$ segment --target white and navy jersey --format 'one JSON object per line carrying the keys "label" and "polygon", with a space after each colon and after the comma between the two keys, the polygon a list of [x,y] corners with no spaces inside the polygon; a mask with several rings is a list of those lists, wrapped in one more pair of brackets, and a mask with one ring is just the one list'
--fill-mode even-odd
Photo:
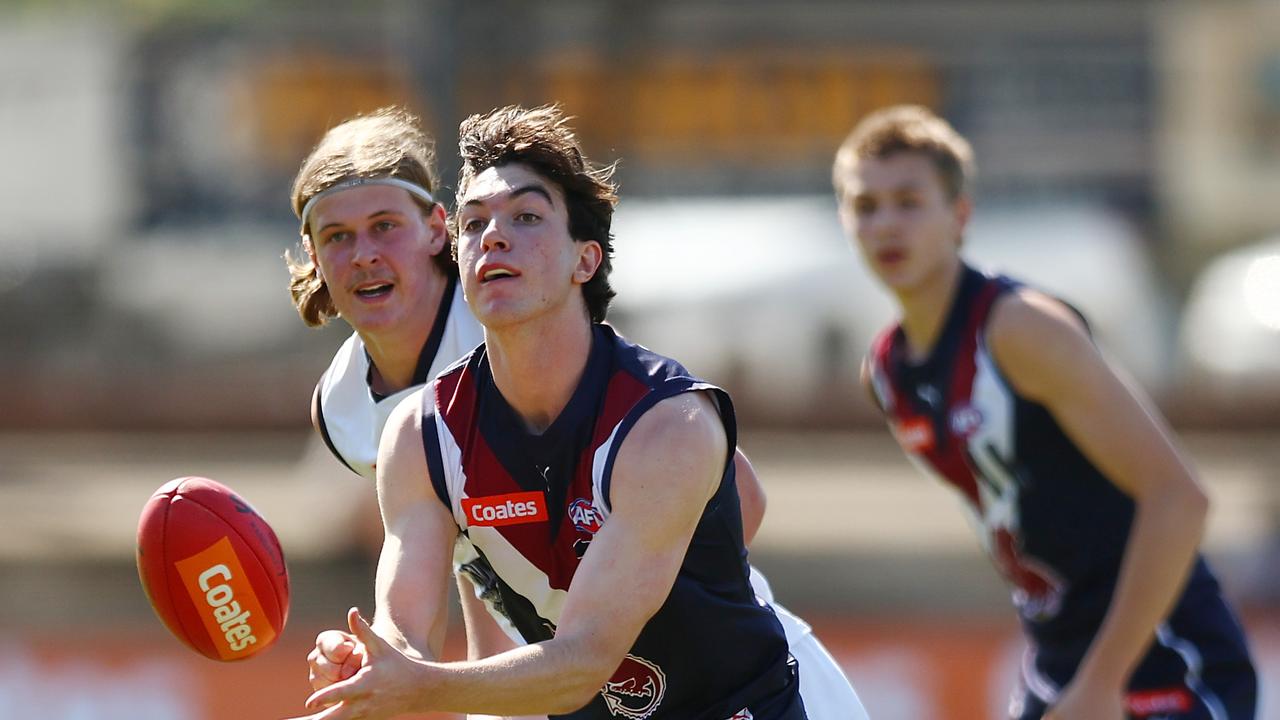
{"label": "white and navy jersey", "polygon": [[312,412],[316,427],[330,451],[351,470],[370,479],[375,477],[374,469],[381,434],[389,415],[398,403],[483,341],[483,331],[465,303],[457,278],[449,279],[432,328],[423,346],[411,385],[393,395],[381,396],[371,389],[371,362],[366,347],[358,334],[353,333],[340,348],[318,383],[314,392]]}
{"label": "white and navy jersey", "polygon": [[[958,492],[987,553],[1006,580],[1034,648],[1034,657],[1024,669],[1024,682],[1037,697],[1052,698],[1072,674],[1100,626],[1111,601],[1136,506],[1071,442],[1046,407],[1016,393],[996,365],[984,339],[988,318],[996,299],[1020,286],[1005,276],[988,276],[966,266],[936,346],[921,363],[908,361],[901,326],[888,327],[874,342],[869,360],[872,390],[899,444],[916,465]],[[1198,673],[1207,662],[1234,663],[1250,671],[1243,636],[1204,560],[1198,557],[1186,589],[1133,679],[1133,686],[1154,691]]]}
{"label": "white and navy jersey", "polygon": [[532,643],[553,638],[575,573],[594,536],[611,518],[610,485],[617,451],[638,419],[659,401],[685,392],[706,391],[716,399],[729,441],[721,485],[706,506],[668,599],[646,625],[619,667],[589,705],[564,717],[579,719],[725,720],[731,717],[804,718],[794,668],[781,627],[769,605],[757,601],[750,582],[732,460],[736,431],[731,401],[723,391],[693,377],[676,362],[625,341],[606,325],[593,325],[593,343],[583,377],[564,410],[541,435],[530,434],[496,388],[484,346],[436,379],[423,393],[423,439],[435,491],[475,550],[476,560],[463,566],[489,611],[517,642]]}

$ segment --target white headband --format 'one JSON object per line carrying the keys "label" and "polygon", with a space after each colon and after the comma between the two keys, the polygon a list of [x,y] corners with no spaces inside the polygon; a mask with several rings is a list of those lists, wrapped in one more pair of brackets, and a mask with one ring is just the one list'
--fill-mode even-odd
{"label": "white headband", "polygon": [[370,185],[383,185],[401,188],[427,202],[434,204],[435,200],[429,192],[419,185],[399,178],[391,177],[375,177],[371,178],[355,177],[336,184],[312,196],[304,206],[301,213],[301,223],[303,228],[308,228],[309,215],[315,204],[324,197],[355,187]]}

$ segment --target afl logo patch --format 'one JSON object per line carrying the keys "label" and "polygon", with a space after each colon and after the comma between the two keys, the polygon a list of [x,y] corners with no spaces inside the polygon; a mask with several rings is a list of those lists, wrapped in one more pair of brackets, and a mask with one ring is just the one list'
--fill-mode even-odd
{"label": "afl logo patch", "polygon": [[582,498],[576,498],[568,508],[568,517],[576,529],[593,535],[599,531],[602,525],[602,520],[600,514],[588,499]]}
{"label": "afl logo patch", "polygon": [[612,715],[630,720],[644,720],[652,715],[658,708],[665,694],[666,685],[665,674],[656,664],[642,658],[628,654],[611,677],[600,690]]}
{"label": "afl logo patch", "polygon": [[976,408],[968,404],[956,406],[951,412],[949,418],[950,431],[953,435],[963,438],[971,436],[981,427],[983,420],[982,413]]}

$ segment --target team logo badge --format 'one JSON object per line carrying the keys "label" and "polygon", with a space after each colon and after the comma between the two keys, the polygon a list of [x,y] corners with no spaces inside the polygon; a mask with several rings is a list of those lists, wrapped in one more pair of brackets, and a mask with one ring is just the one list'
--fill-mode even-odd
{"label": "team logo badge", "polygon": [[1013,586],[1012,598],[1015,605],[1025,618],[1042,621],[1055,617],[1060,610],[1066,584],[1052,568],[1021,552],[1021,540],[1006,528],[995,528],[992,533],[992,556],[998,569]]}
{"label": "team logo badge", "polygon": [[950,412],[949,423],[950,432],[955,436],[962,438],[966,438],[972,435],[981,427],[983,420],[982,413],[976,408],[966,403],[956,407]]}
{"label": "team logo badge", "polygon": [[754,720],[754,716],[748,708],[743,708],[743,709],[735,713],[726,720]]}
{"label": "team logo badge", "polygon": [[591,502],[584,498],[576,498],[568,508],[568,517],[576,529],[593,535],[599,531],[602,525],[601,515]]}
{"label": "team logo badge", "polygon": [[644,720],[652,715],[658,708],[664,697],[666,686],[665,673],[655,664],[647,660],[628,654],[610,679],[601,689],[608,709],[613,716],[625,718],[629,720]]}

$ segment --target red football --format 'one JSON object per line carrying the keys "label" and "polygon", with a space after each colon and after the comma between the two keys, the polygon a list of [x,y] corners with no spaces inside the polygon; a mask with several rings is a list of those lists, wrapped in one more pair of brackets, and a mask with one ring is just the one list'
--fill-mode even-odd
{"label": "red football", "polygon": [[269,647],[283,630],[288,613],[289,587],[287,571],[281,547],[273,530],[252,507],[224,485],[203,477],[180,477],[162,485],[143,507],[137,534],[137,564],[141,583],[155,612],[173,634],[198,653],[215,660],[230,661],[247,658]]}

